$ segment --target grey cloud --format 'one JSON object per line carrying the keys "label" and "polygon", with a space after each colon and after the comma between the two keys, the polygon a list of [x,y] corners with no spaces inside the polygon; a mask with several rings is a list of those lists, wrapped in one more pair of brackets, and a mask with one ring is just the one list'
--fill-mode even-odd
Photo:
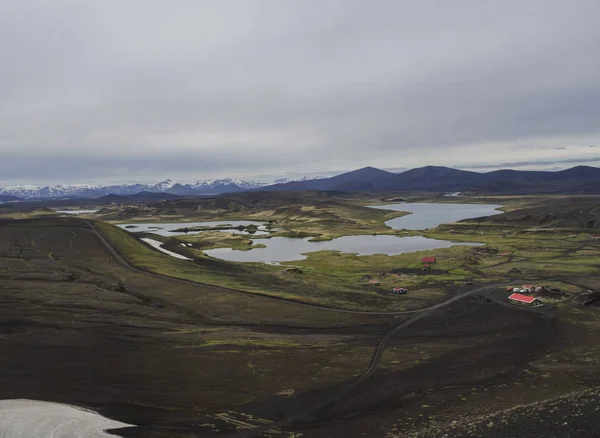
{"label": "grey cloud", "polygon": [[515,168],[533,166],[547,168],[551,167],[553,170],[564,169],[566,165],[579,165],[600,163],[600,156],[595,157],[589,157],[585,158],[581,157],[552,160],[513,161],[490,164],[481,164],[461,165],[457,166],[462,169],[482,169],[493,170],[505,168]]}
{"label": "grey cloud", "polygon": [[[480,162],[488,156],[500,162],[514,162],[544,138],[549,152],[564,147],[566,137],[579,145],[600,141],[600,76],[600,57],[596,56],[600,30],[596,23],[600,5],[596,0],[565,2],[556,0],[456,2],[331,0],[323,1],[232,0],[227,2],[181,0],[176,3],[134,0],[128,2],[63,0],[51,3],[33,0],[0,6],[0,53],[6,54],[0,74],[0,174],[5,181],[114,179],[163,177],[206,177],[299,172],[303,169],[343,170],[367,165],[400,167],[461,162],[466,146],[480,155],[472,160]],[[510,144],[499,152],[494,142]]]}

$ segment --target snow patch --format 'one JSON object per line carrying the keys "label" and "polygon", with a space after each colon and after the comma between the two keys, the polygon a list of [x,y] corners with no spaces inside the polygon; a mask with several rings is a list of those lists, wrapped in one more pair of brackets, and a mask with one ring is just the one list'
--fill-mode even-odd
{"label": "snow patch", "polygon": [[107,430],[135,426],[133,425],[109,419],[93,411],[63,404],[40,401],[20,399],[14,400],[0,400],[0,429],[2,438],[93,438],[118,437],[118,435],[107,433]]}

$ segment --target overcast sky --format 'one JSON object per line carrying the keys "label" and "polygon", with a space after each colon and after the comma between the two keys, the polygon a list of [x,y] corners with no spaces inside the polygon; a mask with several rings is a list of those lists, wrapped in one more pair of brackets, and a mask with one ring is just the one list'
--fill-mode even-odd
{"label": "overcast sky", "polygon": [[213,0],[0,0],[0,184],[153,181],[168,177],[184,181],[218,177],[258,177],[324,173],[368,166],[404,168],[430,164],[469,167],[536,165],[540,162],[564,168],[578,162],[600,165],[600,119],[600,2],[596,0],[437,0]]}

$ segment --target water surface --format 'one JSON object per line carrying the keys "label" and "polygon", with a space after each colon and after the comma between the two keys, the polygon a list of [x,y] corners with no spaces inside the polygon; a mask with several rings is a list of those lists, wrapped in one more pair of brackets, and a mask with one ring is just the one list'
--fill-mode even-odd
{"label": "water surface", "polygon": [[75,214],[73,215],[82,214],[90,214],[95,213],[99,211],[100,210],[96,209],[94,210],[56,210],[57,213],[68,214]]}
{"label": "water surface", "polygon": [[481,243],[474,243],[454,242],[427,238],[420,236],[401,237],[386,235],[363,235],[359,236],[345,236],[328,241],[316,242],[309,242],[309,238],[300,239],[296,238],[276,237],[256,241],[267,246],[264,248],[257,248],[245,251],[235,250],[228,248],[221,248],[204,251],[210,256],[230,261],[243,262],[254,262],[273,263],[285,261],[293,261],[307,259],[306,253],[325,250],[332,250],[361,255],[370,255],[377,254],[396,255],[404,253],[441,248],[446,248],[457,245],[479,246]]}
{"label": "water surface", "polygon": [[251,234],[246,231],[240,231],[234,228],[240,226],[256,225],[259,230],[251,235],[266,235],[270,233],[265,224],[261,222],[244,220],[234,221],[225,220],[223,221],[193,222],[182,222],[170,223],[158,222],[140,223],[118,224],[119,227],[131,232],[141,232],[152,233],[163,236],[173,236],[199,233],[203,231],[175,232],[171,230],[174,230],[183,228],[204,227],[230,226],[230,229],[214,230],[219,231],[240,234]]}
{"label": "water surface", "polygon": [[397,203],[393,204],[370,206],[372,208],[397,211],[405,211],[413,213],[411,214],[384,222],[393,229],[422,230],[436,227],[442,224],[446,224],[456,222],[461,220],[486,216],[501,214],[502,212],[497,210],[502,205],[486,204],[452,204],[430,203]]}
{"label": "water surface", "polygon": [[[175,258],[177,258],[183,260],[192,260],[192,259],[182,255],[166,249],[162,247],[162,242],[149,238],[141,238],[140,240],[144,241],[145,242],[154,248],[162,252]],[[181,244],[184,246],[186,245]]]}

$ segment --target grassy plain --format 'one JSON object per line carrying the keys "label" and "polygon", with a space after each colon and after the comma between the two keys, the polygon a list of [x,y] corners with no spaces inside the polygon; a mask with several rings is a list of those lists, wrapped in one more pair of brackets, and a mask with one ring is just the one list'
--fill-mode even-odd
{"label": "grassy plain", "polygon": [[[190,221],[215,220],[218,215],[224,221],[236,219],[269,221],[274,230],[270,236],[239,235],[220,231],[210,231],[168,238],[158,237],[170,249],[196,259],[195,264],[176,260],[146,249],[120,231],[105,225],[101,228],[114,245],[123,247],[123,251],[136,266],[156,272],[223,286],[315,304],[347,309],[396,311],[409,310],[433,304],[454,292],[447,288],[457,287],[466,282],[485,282],[512,278],[538,281],[565,274],[592,273],[598,268],[588,230],[578,230],[575,238],[571,237],[573,229],[545,229],[512,221],[503,222],[467,221],[423,231],[392,230],[384,222],[407,213],[366,208],[383,200],[356,196],[345,199],[328,197],[305,202],[284,200],[276,204],[261,205],[262,200],[245,205],[238,199],[229,212],[220,204],[193,208],[192,212],[175,203],[180,209],[161,207],[152,212],[152,221],[171,221],[176,219]],[[233,263],[218,261],[206,256],[203,251],[211,248],[230,247],[239,250],[250,250],[261,246],[261,239],[274,236],[307,237],[317,240],[360,234],[408,236],[417,235],[460,242],[477,242],[485,245],[485,250],[463,246],[391,256],[380,255],[364,256],[327,251],[309,253],[306,260],[284,263],[280,266],[271,266],[258,263]],[[504,211],[511,212],[524,208],[539,208],[548,198],[522,197],[486,197],[473,199],[468,202],[506,203]],[[432,272],[420,272],[422,256],[435,256],[439,261]],[[409,298],[390,295],[392,287],[408,287],[414,294]],[[416,198],[412,200],[465,202],[460,199],[444,197]],[[147,221],[148,217],[140,218],[128,217],[128,221]],[[380,286],[368,285],[370,279],[379,280]],[[190,248],[182,248],[180,242],[194,245]]]}

